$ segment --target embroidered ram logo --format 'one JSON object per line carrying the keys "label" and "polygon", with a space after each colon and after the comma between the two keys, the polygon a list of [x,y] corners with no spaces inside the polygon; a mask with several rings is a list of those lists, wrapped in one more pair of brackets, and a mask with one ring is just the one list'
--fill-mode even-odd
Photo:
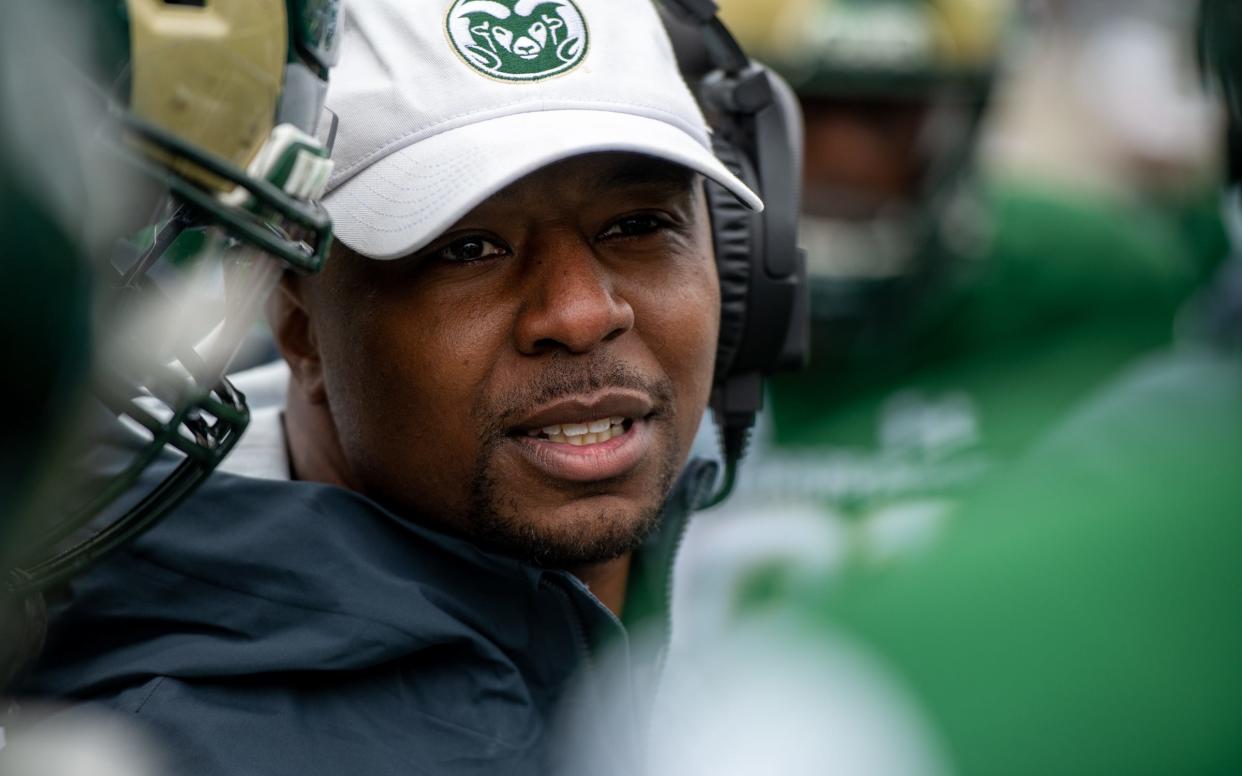
{"label": "embroidered ram logo", "polygon": [[581,58],[585,44],[585,26],[576,8],[565,0],[465,0],[454,6],[450,20],[450,29],[467,29],[469,40],[454,40],[463,54],[475,65],[489,74],[522,78],[535,78],[564,70]]}

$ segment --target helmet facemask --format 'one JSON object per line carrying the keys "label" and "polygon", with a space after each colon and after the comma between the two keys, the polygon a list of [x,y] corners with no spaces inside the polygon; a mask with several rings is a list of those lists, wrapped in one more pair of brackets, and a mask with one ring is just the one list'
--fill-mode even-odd
{"label": "helmet facemask", "polygon": [[[86,155],[101,154],[125,172],[94,182],[115,188],[114,197],[150,187],[142,201],[157,200],[148,226],[120,241],[105,228],[109,245],[87,240],[96,276],[93,294],[90,395],[68,416],[57,461],[33,500],[30,519],[9,546],[21,549],[5,561],[15,591],[42,590],[131,538],[178,504],[227,456],[250,419],[244,398],[223,378],[242,341],[259,317],[264,301],[284,271],[317,272],[331,245],[330,219],[318,201],[332,168],[325,143],[316,138],[328,69],[335,62],[340,23],[338,0],[213,0],[210,4],[169,4],[161,0],[128,0],[122,20],[111,20],[128,58],[112,77],[85,79],[87,97],[107,116],[86,141]],[[129,202],[124,209],[152,213],[152,206]],[[104,4],[88,4],[94,14],[111,14]],[[87,29],[107,29],[107,25],[85,24]]]}

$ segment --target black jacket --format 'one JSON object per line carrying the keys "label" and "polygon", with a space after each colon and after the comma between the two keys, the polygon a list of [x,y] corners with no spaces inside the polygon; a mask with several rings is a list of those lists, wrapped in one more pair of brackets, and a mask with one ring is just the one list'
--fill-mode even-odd
{"label": "black jacket", "polygon": [[[364,496],[326,485],[215,475],[189,501],[127,549],[74,582],[66,599],[55,607],[47,651],[24,691],[32,695],[96,701],[137,716],[165,743],[175,773],[213,775],[539,774],[579,770],[573,758],[591,756],[593,773],[638,771],[643,718],[667,633],[668,585],[674,552],[692,506],[715,477],[714,463],[692,462],[666,506],[663,524],[636,556],[623,625],[575,578],[565,572],[535,568],[402,521]],[[635,650],[630,625],[645,628],[656,650]]]}

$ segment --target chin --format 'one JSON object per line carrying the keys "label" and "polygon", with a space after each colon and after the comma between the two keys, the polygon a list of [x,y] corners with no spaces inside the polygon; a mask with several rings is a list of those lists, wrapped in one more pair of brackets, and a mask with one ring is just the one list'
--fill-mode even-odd
{"label": "chin", "polygon": [[480,542],[522,560],[546,567],[570,568],[607,562],[634,551],[659,524],[662,503],[641,503],[615,496],[593,496],[574,500],[559,506],[524,509],[492,509],[472,521]]}
{"label": "chin", "polygon": [[679,447],[672,444],[660,444],[636,468],[623,476],[592,482],[570,482],[532,474],[520,461],[506,460],[495,466],[496,457],[484,457],[470,486],[468,525],[473,538],[480,544],[519,559],[546,567],[573,568],[606,562],[636,550],[659,524],[663,504],[676,479]]}

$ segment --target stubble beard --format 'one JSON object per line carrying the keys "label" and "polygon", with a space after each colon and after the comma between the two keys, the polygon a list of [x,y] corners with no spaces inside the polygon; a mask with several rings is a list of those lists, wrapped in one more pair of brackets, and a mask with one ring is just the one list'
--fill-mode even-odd
{"label": "stubble beard", "polygon": [[659,525],[664,502],[675,481],[678,467],[676,451],[669,445],[659,464],[655,496],[650,502],[615,508],[592,508],[583,504],[556,521],[542,521],[539,516],[525,516],[515,497],[502,489],[485,466],[480,466],[470,486],[471,531],[476,541],[483,545],[532,564],[552,568],[574,568],[602,563],[636,550]]}
{"label": "stubble beard", "polygon": [[[523,407],[561,395],[613,386],[643,389],[655,398],[659,411],[648,420],[657,439],[662,441],[653,487],[640,489],[644,499],[622,507],[602,508],[579,504],[559,519],[548,520],[546,515],[526,515],[515,494],[498,479],[493,462],[504,441],[500,423],[489,431],[474,470],[469,489],[468,518],[472,539],[481,545],[533,564],[550,568],[574,568],[602,563],[636,550],[659,525],[665,501],[676,480],[680,466],[679,443],[674,416],[673,385],[667,380],[656,383],[646,382],[616,363],[600,365],[580,375],[554,374],[537,387],[509,400],[509,406]],[[607,493],[606,483],[595,493],[583,486],[581,495],[566,493],[567,500],[583,500]]]}

